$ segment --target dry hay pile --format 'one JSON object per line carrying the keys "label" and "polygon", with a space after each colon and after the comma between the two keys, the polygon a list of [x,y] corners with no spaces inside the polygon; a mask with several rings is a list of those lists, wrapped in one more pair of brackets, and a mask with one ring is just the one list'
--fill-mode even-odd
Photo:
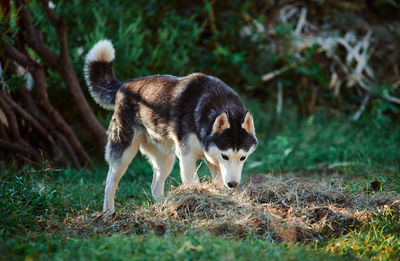
{"label": "dry hay pile", "polygon": [[160,235],[167,233],[178,233],[190,230],[205,230],[217,235],[239,237],[255,235],[274,241],[307,242],[315,240],[326,240],[336,235],[348,232],[356,227],[382,209],[390,208],[400,217],[400,202],[395,195],[375,193],[354,195],[348,192],[339,184],[333,184],[302,178],[275,177],[271,175],[259,175],[252,179],[238,190],[232,191],[206,183],[189,186],[181,186],[170,191],[164,200],[149,207],[139,207],[129,210],[123,210],[112,216],[95,213],[91,216],[83,215],[67,220],[66,225],[67,233],[86,235],[93,234],[107,234],[115,232],[128,233],[144,233],[152,231]]}

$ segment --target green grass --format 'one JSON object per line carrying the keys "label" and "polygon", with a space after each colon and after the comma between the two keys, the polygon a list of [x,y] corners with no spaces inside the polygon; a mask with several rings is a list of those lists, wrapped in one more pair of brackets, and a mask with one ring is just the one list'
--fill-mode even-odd
{"label": "green grass", "polygon": [[[56,232],[47,231],[45,220],[51,218],[57,219],[62,227],[63,220],[87,209],[93,210],[101,208],[103,180],[104,175],[94,169],[91,173],[79,171],[65,170],[59,172],[47,171],[38,173],[28,169],[17,171],[10,169],[2,169],[1,206],[0,222],[1,226],[0,235],[0,250],[3,254],[0,259],[7,260],[18,258],[46,259],[83,260],[97,259],[102,260],[143,259],[149,260],[158,259],[174,260],[199,259],[218,259],[235,260],[239,257],[243,259],[268,258],[275,260],[282,258],[290,260],[311,260],[331,257],[321,251],[306,251],[299,246],[274,244],[262,239],[250,239],[239,240],[218,238],[205,232],[200,232],[183,236],[170,234],[163,237],[159,237],[153,234],[124,236],[125,235],[97,236],[89,238],[78,237],[70,238]],[[139,185],[121,187],[117,197],[117,201],[129,200],[123,204],[149,204]],[[138,159],[137,164],[142,164]]]}
{"label": "green grass", "polygon": [[[0,191],[0,248],[2,260],[19,259],[33,260],[42,259],[60,260],[89,259],[114,260],[137,259],[189,260],[193,259],[250,260],[257,259],[280,260],[305,260],[338,259],[358,257],[382,260],[393,259],[400,254],[400,230],[399,215],[384,211],[355,230],[326,242],[313,245],[305,245],[281,244],[269,242],[262,238],[247,238],[243,239],[221,238],[203,232],[193,231],[186,235],[168,233],[162,238],[151,233],[142,235],[126,235],[94,236],[87,238],[76,236],[71,238],[64,235],[56,228],[49,227],[45,220],[54,220],[62,228],[64,219],[83,213],[101,210],[107,167],[105,163],[98,163],[80,170],[66,169],[35,170],[28,166],[18,169],[11,168],[6,163],[2,163],[0,169],[1,186]],[[392,123],[378,124],[365,118],[354,124],[344,116],[327,116],[321,112],[304,119],[296,117],[294,112],[289,110],[278,119],[270,113],[259,113],[255,115],[259,146],[255,153],[251,156],[245,166],[244,173],[275,172],[294,172],[335,180],[329,173],[336,172],[345,180],[344,184],[351,193],[370,189],[370,181],[377,180],[381,183],[383,191],[400,192],[399,162],[400,156],[400,134],[398,125]],[[126,209],[152,204],[150,189],[152,171],[144,157],[138,156],[134,160],[121,182],[120,188],[116,196],[117,212],[122,206]],[[167,188],[180,184],[179,172],[176,164],[167,182]],[[253,111],[264,111],[265,107],[250,102]],[[200,176],[205,177],[209,174],[204,163],[200,168]],[[339,162],[338,167],[330,166]]]}
{"label": "green grass", "polygon": [[328,252],[335,254],[343,255],[351,253],[354,255],[365,258],[375,258],[383,260],[394,259],[399,258],[400,242],[400,217],[399,213],[393,213],[394,211],[389,209],[381,211],[378,215],[374,216],[370,222],[364,223],[362,227],[347,234],[328,243],[324,248]]}
{"label": "green grass", "polygon": [[254,240],[250,239],[238,240],[220,238],[206,234],[196,235],[189,234],[184,236],[183,235],[159,237],[153,234],[129,236],[119,234],[108,237],[101,237],[97,236],[90,238],[67,238],[60,236],[49,236],[44,233],[36,237],[31,237],[8,240],[17,246],[10,251],[2,249],[3,258],[12,258],[18,256],[26,258],[60,260],[129,260],[133,259],[150,260],[251,260],[314,260],[318,259],[331,260],[343,260],[343,256],[336,258],[320,251],[307,251],[299,246],[272,243],[258,239]]}
{"label": "green grass", "polygon": [[258,167],[252,169],[248,167],[248,171],[261,172],[294,169],[309,169],[318,168],[322,165],[328,167],[335,163],[343,163],[338,165],[345,166],[344,171],[348,171],[352,174],[364,175],[371,171],[376,175],[376,169],[383,171],[390,169],[394,172],[399,170],[400,164],[400,134],[398,124],[388,120],[381,122],[369,115],[365,115],[357,122],[350,121],[350,116],[341,114],[337,115],[328,115],[325,111],[321,110],[310,116],[299,116],[293,108],[289,108],[279,117],[274,115],[274,111],[268,112],[268,108],[274,108],[269,104],[261,104],[254,101],[248,101],[247,103],[252,111],[269,113],[256,113],[255,118],[256,130],[260,143],[255,153],[249,160],[260,163]]}

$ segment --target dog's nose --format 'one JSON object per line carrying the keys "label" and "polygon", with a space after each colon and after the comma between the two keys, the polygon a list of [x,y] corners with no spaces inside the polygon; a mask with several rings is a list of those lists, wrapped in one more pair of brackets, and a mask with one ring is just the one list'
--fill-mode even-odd
{"label": "dog's nose", "polygon": [[233,188],[237,187],[238,183],[233,181],[232,182],[228,182],[227,184],[229,188]]}

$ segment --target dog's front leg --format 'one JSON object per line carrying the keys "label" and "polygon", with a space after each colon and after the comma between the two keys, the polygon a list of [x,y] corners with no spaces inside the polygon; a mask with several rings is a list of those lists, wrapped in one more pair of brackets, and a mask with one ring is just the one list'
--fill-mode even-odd
{"label": "dog's front leg", "polygon": [[197,157],[192,153],[188,153],[179,157],[180,163],[180,169],[181,177],[183,184],[198,183],[199,183],[199,179],[197,174],[196,171],[196,163]]}
{"label": "dog's front leg", "polygon": [[153,176],[153,180],[151,185],[151,189],[153,197],[156,201],[157,201],[163,198],[164,194],[164,189],[165,181],[169,174],[173,166],[173,165],[175,158],[173,154],[169,155],[161,155],[153,156],[150,160],[153,166],[154,171]]}
{"label": "dog's front leg", "polygon": [[213,179],[213,183],[218,184],[222,184],[223,186],[223,182],[221,172],[219,166],[214,165],[208,161],[206,160],[205,160],[208,167],[210,171],[211,175]]}

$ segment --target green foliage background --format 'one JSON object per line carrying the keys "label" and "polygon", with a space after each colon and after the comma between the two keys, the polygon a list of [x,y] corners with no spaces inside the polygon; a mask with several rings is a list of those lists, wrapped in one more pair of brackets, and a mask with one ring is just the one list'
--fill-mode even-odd
{"label": "green foliage background", "polygon": [[[225,1],[217,4],[214,8],[227,11],[217,13],[218,17],[218,31],[211,32],[209,20],[210,3],[201,1],[187,3],[186,1],[125,1],[121,0],[113,1],[111,6],[109,1],[84,1],[75,0],[56,2],[55,13],[64,16],[69,26],[68,35],[68,40],[72,61],[77,69],[82,68],[85,55],[96,42],[103,38],[111,39],[117,51],[115,66],[116,73],[122,80],[134,77],[153,74],[163,74],[184,75],[199,71],[216,75],[232,80],[231,85],[242,84],[246,81],[248,85],[254,84],[254,80],[249,82],[253,75],[246,64],[251,63],[251,49],[257,50],[257,45],[239,37],[239,30],[245,23],[243,16],[247,16],[252,3],[248,1]],[[33,3],[29,6],[35,14],[34,20],[40,29],[42,28],[47,41],[56,51],[57,41],[54,30],[47,20],[39,4]]]}
{"label": "green foliage background", "polygon": [[[253,98],[262,103],[276,100],[278,83],[283,86],[283,109],[293,108],[300,114],[311,114],[322,108],[328,116],[342,112],[352,115],[358,108],[363,96],[357,88],[342,88],[340,97],[334,96],[329,86],[331,63],[315,51],[318,46],[313,46],[298,54],[290,48],[291,34],[295,30],[296,24],[279,22],[277,10],[290,3],[277,1],[265,2],[253,0],[241,1],[130,1],[123,0],[107,1],[72,0],[70,1],[54,1],[56,15],[65,17],[68,25],[68,43],[72,62],[79,75],[83,89],[87,92],[82,70],[85,55],[96,42],[105,38],[112,40],[116,50],[115,70],[117,77],[121,80],[154,74],[186,75],[195,72],[201,72],[217,76],[245,96]],[[298,7],[305,6],[309,9],[307,19],[318,25],[326,23],[336,30],[336,34],[343,35],[348,31],[353,31],[363,34],[367,29],[358,29],[357,24],[351,25],[353,19],[369,25],[374,32],[376,46],[372,59],[373,68],[376,72],[376,80],[373,88],[374,94],[366,110],[372,112],[366,116],[381,121],[387,121],[387,118],[398,119],[398,107],[382,98],[391,94],[397,97],[400,93],[398,86],[391,84],[396,80],[390,68],[400,56],[393,52],[388,58],[385,46],[392,44],[396,46],[400,37],[400,30],[396,29],[399,19],[394,15],[400,8],[396,2],[375,0],[367,4],[362,1],[336,1],[326,0],[312,3],[298,1]],[[49,71],[49,89],[55,104],[76,128],[84,141],[88,139],[79,123],[73,120],[76,112],[68,106],[68,99],[59,93],[65,91],[57,74]],[[32,1],[29,5],[35,23],[43,32],[43,37],[53,50],[58,51],[56,34],[37,1]],[[299,63],[294,68],[286,72],[276,79],[265,83],[261,81],[261,75],[294,63]],[[87,95],[102,122],[107,126],[110,115],[100,109]],[[271,36],[257,29],[257,23],[264,25],[266,29],[277,32]],[[246,35],[242,32],[246,26],[252,32]],[[343,50],[339,49],[335,51],[339,56]],[[273,103],[267,110],[275,110]]]}

